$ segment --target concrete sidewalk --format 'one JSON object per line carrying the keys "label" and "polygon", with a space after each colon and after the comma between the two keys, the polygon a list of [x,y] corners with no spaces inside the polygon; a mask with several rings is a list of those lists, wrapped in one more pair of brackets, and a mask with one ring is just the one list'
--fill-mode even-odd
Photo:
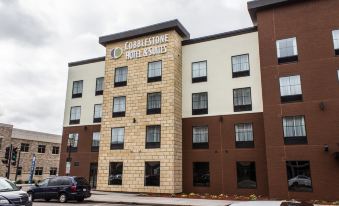
{"label": "concrete sidewalk", "polygon": [[212,200],[200,199],[178,198],[158,197],[140,196],[137,194],[126,193],[104,192],[96,191],[92,191],[92,196],[85,200],[96,202],[118,203],[129,204],[151,205],[155,205],[188,206],[225,206],[230,205],[236,201],[220,200]]}

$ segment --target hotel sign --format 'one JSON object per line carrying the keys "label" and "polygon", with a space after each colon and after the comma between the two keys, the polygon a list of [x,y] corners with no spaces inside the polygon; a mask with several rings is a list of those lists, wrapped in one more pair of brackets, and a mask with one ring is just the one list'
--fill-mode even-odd
{"label": "hotel sign", "polygon": [[[166,53],[167,51],[167,44],[169,40],[169,38],[168,34],[164,34],[162,35],[158,35],[146,38],[140,40],[130,41],[125,42],[124,46],[125,54],[125,58],[128,60],[136,59],[144,57],[152,56]],[[111,54],[112,59],[116,59],[120,58],[123,54],[124,52],[122,48],[118,47],[112,49]]]}

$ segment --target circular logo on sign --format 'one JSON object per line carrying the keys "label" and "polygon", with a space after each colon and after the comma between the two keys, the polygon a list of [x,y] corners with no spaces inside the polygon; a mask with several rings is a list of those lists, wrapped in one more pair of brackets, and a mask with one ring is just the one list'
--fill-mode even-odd
{"label": "circular logo on sign", "polygon": [[111,56],[113,59],[117,59],[121,57],[123,53],[123,50],[122,49],[118,47],[119,48],[113,48],[111,52]]}

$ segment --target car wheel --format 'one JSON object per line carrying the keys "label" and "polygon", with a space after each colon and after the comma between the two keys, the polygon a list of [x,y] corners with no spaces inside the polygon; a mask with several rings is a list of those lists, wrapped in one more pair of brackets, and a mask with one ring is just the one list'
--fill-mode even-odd
{"label": "car wheel", "polygon": [[84,201],[84,197],[80,197],[82,198],[77,198],[78,203],[79,202],[83,202]]}
{"label": "car wheel", "polygon": [[67,198],[66,194],[62,193],[60,194],[58,199],[60,203],[66,203],[67,202]]}
{"label": "car wheel", "polygon": [[28,199],[33,202],[34,199],[33,196],[32,192],[27,192],[28,195]]}

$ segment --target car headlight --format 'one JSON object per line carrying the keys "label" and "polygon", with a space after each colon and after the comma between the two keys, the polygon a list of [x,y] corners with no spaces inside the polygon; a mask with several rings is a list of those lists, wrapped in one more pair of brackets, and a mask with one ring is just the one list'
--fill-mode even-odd
{"label": "car headlight", "polygon": [[0,205],[6,205],[11,203],[6,199],[5,198],[0,196]]}

